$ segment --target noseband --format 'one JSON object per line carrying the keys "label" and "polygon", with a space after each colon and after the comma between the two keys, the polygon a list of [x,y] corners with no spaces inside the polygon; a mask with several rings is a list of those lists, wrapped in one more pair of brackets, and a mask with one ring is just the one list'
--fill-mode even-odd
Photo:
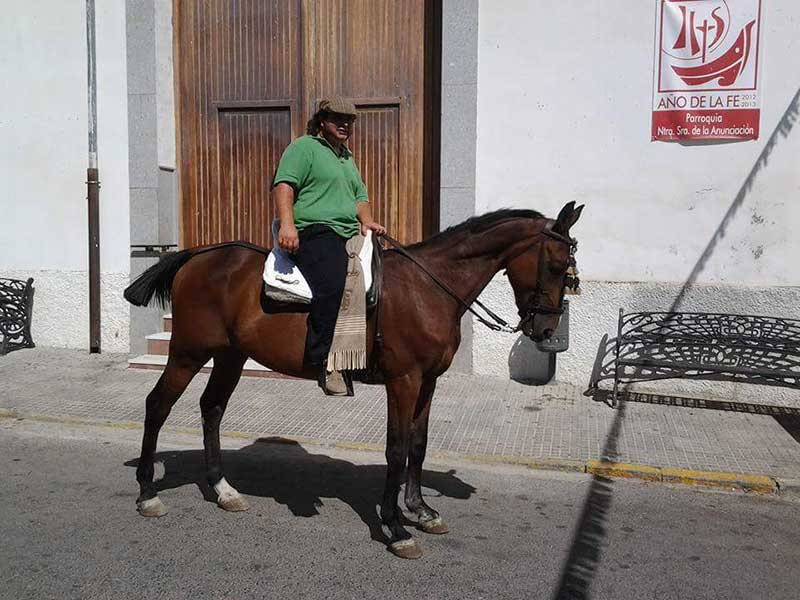
{"label": "noseband", "polygon": [[565,292],[568,288],[574,295],[580,292],[580,282],[577,276],[575,253],[577,249],[577,241],[553,231],[551,228],[546,228],[540,233],[557,241],[569,245],[568,269],[564,279],[564,284],[561,289],[558,306],[553,307],[542,304],[541,299],[543,295],[542,276],[544,269],[543,261],[544,253],[540,253],[537,284],[532,295],[529,300],[519,312],[521,319],[517,329],[521,329],[524,324],[531,320],[537,315],[560,315],[564,314],[563,301]]}

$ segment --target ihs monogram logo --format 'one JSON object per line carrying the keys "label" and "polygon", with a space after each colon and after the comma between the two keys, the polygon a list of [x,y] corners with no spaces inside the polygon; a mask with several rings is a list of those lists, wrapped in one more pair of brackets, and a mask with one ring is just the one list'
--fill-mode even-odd
{"label": "ihs monogram logo", "polygon": [[[733,28],[729,1],[735,4],[736,0],[664,0],[662,20],[661,45],[662,58],[688,89],[700,86],[704,89],[727,88],[735,84],[739,87],[754,87],[755,81],[739,81],[752,78],[743,76],[753,56],[755,18],[750,20],[737,29]],[[659,91],[668,91],[661,80],[661,71]]]}

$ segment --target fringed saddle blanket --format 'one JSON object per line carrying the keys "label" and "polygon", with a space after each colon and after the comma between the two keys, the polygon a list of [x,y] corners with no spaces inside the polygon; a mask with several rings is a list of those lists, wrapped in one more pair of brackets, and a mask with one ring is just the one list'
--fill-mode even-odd
{"label": "fringed saddle blanket", "polygon": [[366,238],[359,234],[349,239],[346,245],[348,264],[344,290],[327,363],[329,371],[357,370],[366,368],[366,293],[365,280],[359,256]]}

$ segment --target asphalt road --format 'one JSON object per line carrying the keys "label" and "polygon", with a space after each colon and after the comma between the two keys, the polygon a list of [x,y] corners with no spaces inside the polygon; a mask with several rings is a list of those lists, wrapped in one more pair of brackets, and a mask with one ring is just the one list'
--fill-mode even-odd
{"label": "asphalt road", "polygon": [[521,468],[428,462],[424,481],[430,502],[452,527],[448,536],[431,536],[416,532],[426,555],[416,562],[397,559],[385,550],[375,508],[383,485],[383,456],[299,445],[226,439],[224,461],[229,481],[247,496],[252,508],[247,513],[226,513],[215,506],[203,484],[201,440],[191,435],[165,434],[161,444],[161,497],[171,511],[161,519],[144,519],[135,512],[135,467],[140,431],[0,419],[0,463],[4,480],[0,492],[0,598],[357,598],[459,598],[582,598],[628,600],[800,599],[800,504],[780,499],[628,481],[602,481],[581,475],[537,472]]}

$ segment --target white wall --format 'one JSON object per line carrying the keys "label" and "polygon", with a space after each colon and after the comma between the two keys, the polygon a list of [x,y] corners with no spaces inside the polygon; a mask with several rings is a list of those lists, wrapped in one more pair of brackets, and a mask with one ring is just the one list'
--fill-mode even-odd
{"label": "white wall", "polygon": [[[0,219],[3,224],[0,236],[0,276],[22,278],[34,276],[36,290],[33,324],[34,339],[38,344],[88,348],[88,266],[86,180],[87,157],[87,112],[85,0],[16,0],[4,3],[0,31],[0,77],[6,90],[0,97]],[[98,148],[101,185],[100,195],[103,349],[121,351],[128,350],[128,308],[119,298],[129,274],[129,217],[125,16],[125,3],[101,1],[97,3]]]}
{"label": "white wall", "polygon": [[[615,2],[504,0],[501,11],[497,2],[485,0],[480,3],[479,28],[477,170],[476,213],[508,206],[534,208],[552,217],[570,199],[588,205],[573,233],[580,241],[578,260],[587,293],[572,303],[572,349],[559,357],[558,379],[585,386],[601,334],[615,331],[617,309],[669,309],[738,195],[737,208],[696,279],[695,293],[689,294],[681,309],[799,316],[800,238],[795,232],[800,220],[800,123],[787,136],[779,135],[767,162],[758,169],[746,194],[739,191],[800,87],[800,4],[792,0],[772,0],[763,7],[760,55],[761,140],[725,144],[687,145],[650,142],[650,132],[656,0],[619,0]],[[474,363],[478,372],[505,376],[514,339],[486,333],[475,323]],[[483,294],[512,318],[516,314],[506,281],[498,277]]]}
{"label": "white wall", "polygon": [[[477,208],[479,213],[505,206],[531,207],[553,216],[567,200],[588,204],[583,223],[576,230],[582,243],[581,260],[585,278],[613,281],[684,281],[737,194],[767,140],[800,87],[800,5],[794,0],[772,0],[765,4],[761,40],[762,138],[755,142],[691,146],[650,142],[650,132],[656,0],[618,0],[614,2],[505,0],[501,11],[496,2],[485,0],[480,3],[477,166]],[[788,138],[780,137],[767,166],[762,169],[700,281],[757,284],[800,285],[800,269],[787,268],[786,257],[800,255],[800,236],[791,234],[791,226],[800,223],[800,132],[795,130]]]}

